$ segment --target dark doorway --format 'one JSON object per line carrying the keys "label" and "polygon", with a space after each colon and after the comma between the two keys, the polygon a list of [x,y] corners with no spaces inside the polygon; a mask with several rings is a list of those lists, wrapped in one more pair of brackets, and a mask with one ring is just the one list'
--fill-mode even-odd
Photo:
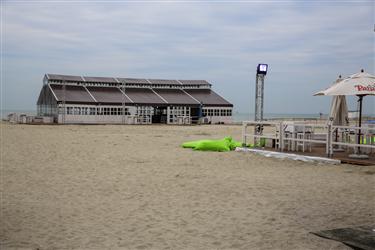
{"label": "dark doorway", "polygon": [[192,107],[191,110],[191,115],[192,123],[194,123],[194,124],[198,123],[199,118],[201,118],[198,116],[202,115],[200,113],[200,108],[198,107],[194,108],[196,107]]}
{"label": "dark doorway", "polygon": [[154,107],[154,115],[152,117],[152,123],[167,123],[167,107]]}

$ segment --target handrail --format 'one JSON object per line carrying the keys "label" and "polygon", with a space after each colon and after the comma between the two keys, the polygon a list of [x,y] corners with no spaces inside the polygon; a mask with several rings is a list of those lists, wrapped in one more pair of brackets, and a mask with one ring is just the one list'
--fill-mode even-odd
{"label": "handrail", "polygon": [[[355,135],[358,139],[358,137],[362,137],[363,139],[359,140],[362,141],[365,139],[361,136],[366,136],[364,137],[370,136],[369,140],[370,144],[358,143],[358,140],[357,143],[349,141],[350,142],[338,142],[332,141],[330,147],[333,148],[333,145],[346,146],[346,147],[357,148],[364,148],[375,149],[375,145],[372,140],[373,136],[375,136],[373,133],[368,133],[368,131],[375,130],[375,128],[373,127],[360,127],[342,126],[331,126],[335,129],[339,129],[352,130],[361,131],[361,133],[356,133]],[[346,134],[349,136],[350,132],[349,134]]]}
{"label": "handrail", "polygon": [[256,125],[260,124],[261,125],[278,125],[281,123],[279,122],[262,121],[243,121],[243,125],[248,124],[246,125],[252,124],[256,124]]}
{"label": "handrail", "polygon": [[275,136],[273,136],[269,134],[262,134],[258,135],[252,134],[248,134],[247,135],[246,130],[249,125],[268,125],[275,126],[276,131],[281,129],[280,124],[279,122],[261,121],[243,121],[242,130],[242,142],[245,146],[247,143],[247,137],[259,138],[262,139],[262,138],[267,139],[274,139],[279,141],[282,142],[282,133],[277,134],[277,132],[275,132]]}
{"label": "handrail", "polygon": [[[286,121],[277,122],[271,121],[244,121],[242,124],[242,142],[246,145],[247,137],[257,138],[272,139],[276,140],[276,149],[283,150],[285,141],[298,142],[306,142],[320,144],[326,144],[326,152],[329,156],[333,156],[333,145],[340,145],[350,147],[361,147],[366,148],[375,149],[375,146],[372,141],[372,135],[370,138],[370,144],[362,144],[347,142],[337,142],[333,141],[335,131],[339,129],[360,130],[365,132],[361,134],[369,135],[366,131],[374,130],[374,127],[364,127],[342,126],[335,126],[329,123],[323,124],[312,124],[308,123],[296,122],[290,123]],[[290,125],[302,127],[302,131],[299,133],[304,133],[306,127],[311,128],[323,128],[324,140],[322,140],[290,137],[285,137],[285,130],[288,124]],[[254,126],[259,125],[270,125],[275,128],[275,132],[270,134],[261,134],[247,134],[247,127],[252,125]]]}
{"label": "handrail", "polygon": [[346,129],[361,130],[375,130],[375,127],[366,127],[368,126],[360,127],[344,126],[340,126],[332,125],[332,128]]}

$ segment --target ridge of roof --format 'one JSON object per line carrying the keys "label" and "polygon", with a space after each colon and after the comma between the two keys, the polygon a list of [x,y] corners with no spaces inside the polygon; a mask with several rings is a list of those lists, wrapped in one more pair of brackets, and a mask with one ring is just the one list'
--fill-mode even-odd
{"label": "ridge of roof", "polygon": [[89,82],[91,81],[87,79],[91,79],[97,81],[104,80],[108,82],[113,80],[111,79],[115,80],[112,82],[118,83],[123,80],[124,82],[141,81],[139,82],[146,81],[150,84],[161,84],[159,83],[174,84],[185,85],[196,84],[203,85],[207,84],[211,85],[212,84],[205,80],[202,80],[193,79],[187,80],[165,79],[159,79],[137,78],[115,77],[90,76],[67,75],[63,74],[56,74],[46,73],[45,76],[46,76],[48,80],[74,81],[85,82]]}

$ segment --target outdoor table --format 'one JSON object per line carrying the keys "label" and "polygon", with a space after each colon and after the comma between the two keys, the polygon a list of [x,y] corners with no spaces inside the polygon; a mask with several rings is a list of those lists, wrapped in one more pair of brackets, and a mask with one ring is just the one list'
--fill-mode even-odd
{"label": "outdoor table", "polygon": [[[312,134],[312,127],[307,125],[301,124],[297,124],[293,122],[287,122],[284,130],[284,134],[286,133],[290,133],[292,139],[297,139],[297,135],[300,133],[303,133],[303,138],[301,139],[306,139],[305,136],[306,133],[308,133]],[[292,151],[298,151],[297,144],[298,141],[292,140],[294,141],[290,141],[291,145],[291,147],[290,147]],[[306,142],[302,142],[303,144]]]}

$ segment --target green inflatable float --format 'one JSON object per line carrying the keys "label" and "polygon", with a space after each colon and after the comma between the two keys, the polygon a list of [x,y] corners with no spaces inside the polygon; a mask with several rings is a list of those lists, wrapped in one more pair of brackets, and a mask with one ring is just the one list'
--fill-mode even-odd
{"label": "green inflatable float", "polygon": [[186,142],[182,144],[183,149],[184,148],[191,148],[195,150],[208,151],[216,151],[223,152],[233,150],[237,147],[241,147],[242,143],[234,140],[230,137],[226,137],[220,140],[201,140]]}
{"label": "green inflatable float", "polygon": [[[192,141],[186,142],[181,145],[184,148],[191,148],[195,150],[208,151],[217,151],[222,152],[234,150],[237,147],[243,147],[242,143],[234,140],[230,137],[226,137],[220,140],[202,140]],[[259,146],[264,147],[265,145],[265,140],[261,140],[259,144],[259,145],[250,144],[245,146],[250,147]]]}

